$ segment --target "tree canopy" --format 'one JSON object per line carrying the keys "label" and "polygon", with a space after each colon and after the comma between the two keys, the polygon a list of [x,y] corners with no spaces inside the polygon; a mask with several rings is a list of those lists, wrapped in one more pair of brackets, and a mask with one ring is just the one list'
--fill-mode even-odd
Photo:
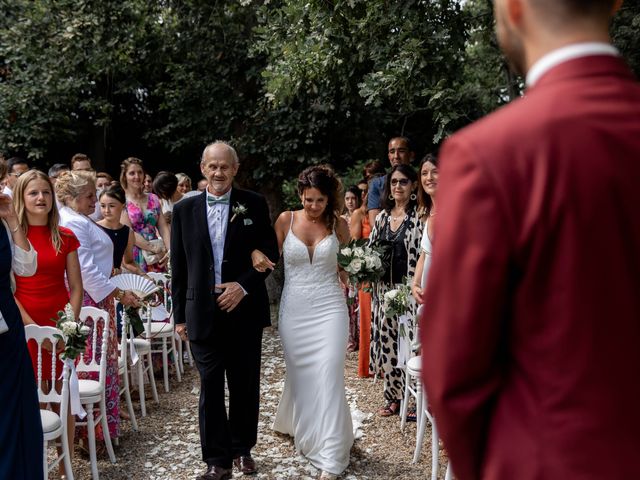
{"label": "tree canopy", "polygon": [[[42,168],[69,159],[77,150],[90,154],[98,167],[116,173],[120,160],[131,155],[140,156],[152,174],[163,168],[197,175],[198,156],[206,143],[219,138],[230,139],[238,147],[243,163],[241,171],[249,185],[275,190],[308,163],[329,162],[342,171],[369,158],[385,159],[386,140],[395,134],[409,135],[420,153],[435,150],[445,136],[507,102],[521,92],[522,81],[510,74],[496,46],[490,0],[406,0],[398,3],[381,0],[160,0],[0,0],[0,149],[7,154],[20,154],[36,160]],[[640,70],[640,6],[629,1],[612,24],[612,37],[637,74]]]}

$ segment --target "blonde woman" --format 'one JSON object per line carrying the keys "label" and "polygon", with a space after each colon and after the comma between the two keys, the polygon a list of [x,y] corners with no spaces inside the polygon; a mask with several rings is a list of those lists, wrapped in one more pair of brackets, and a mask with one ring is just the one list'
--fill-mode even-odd
{"label": "blonde woman", "polygon": [[[63,311],[67,303],[71,304],[75,317],[79,316],[83,295],[83,289],[77,250],[79,246],[78,240],[71,230],[59,225],[59,216],[54,200],[53,186],[47,174],[37,170],[31,170],[20,176],[14,190],[14,202],[21,228],[38,254],[38,265],[35,275],[26,277],[15,275],[16,283],[15,299],[21,313],[24,325],[35,324],[41,326],[56,326],[57,311]],[[42,378],[49,383],[44,389],[51,388],[51,382],[62,383],[51,376],[52,368],[50,355],[42,354]],[[73,452],[74,426],[74,417],[69,413],[67,420],[69,435],[69,448]],[[38,347],[32,342],[28,345],[34,370],[37,372]],[[62,362],[58,360],[55,371],[62,373]],[[69,289],[65,284],[65,276]]]}

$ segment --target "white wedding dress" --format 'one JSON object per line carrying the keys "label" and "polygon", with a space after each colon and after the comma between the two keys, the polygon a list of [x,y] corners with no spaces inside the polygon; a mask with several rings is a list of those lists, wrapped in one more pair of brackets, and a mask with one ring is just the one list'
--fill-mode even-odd
{"label": "white wedding dress", "polygon": [[348,335],[348,313],[345,298],[337,277],[337,252],[340,244],[334,232],[317,243],[312,253],[290,228],[283,245],[285,280],[279,315],[279,330],[284,350],[286,373],[284,389],[273,426],[274,430],[293,436],[296,449],[310,460],[313,465],[324,471],[338,475],[347,467],[354,438],[351,414],[345,397],[344,372],[345,358]]}

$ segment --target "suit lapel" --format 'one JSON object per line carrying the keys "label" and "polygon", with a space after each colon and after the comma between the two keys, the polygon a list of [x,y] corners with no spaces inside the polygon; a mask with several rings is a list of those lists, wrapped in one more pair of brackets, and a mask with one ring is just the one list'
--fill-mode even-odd
{"label": "suit lapel", "polygon": [[204,192],[195,199],[194,206],[195,224],[197,229],[197,233],[201,239],[205,246],[205,248],[209,255],[211,261],[213,264],[213,255],[211,241],[208,224],[206,205],[206,194]]}

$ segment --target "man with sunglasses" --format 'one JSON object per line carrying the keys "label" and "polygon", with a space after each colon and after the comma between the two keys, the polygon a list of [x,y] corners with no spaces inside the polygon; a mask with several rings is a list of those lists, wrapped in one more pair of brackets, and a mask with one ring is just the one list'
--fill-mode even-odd
{"label": "man with sunglasses", "polygon": [[[388,145],[388,158],[392,168],[399,164],[409,165],[414,160],[415,154],[409,138],[404,136],[400,136],[391,138]],[[387,175],[374,178],[370,183],[367,202],[367,206],[370,224],[373,225],[376,217],[380,212],[382,208],[384,187]]]}

